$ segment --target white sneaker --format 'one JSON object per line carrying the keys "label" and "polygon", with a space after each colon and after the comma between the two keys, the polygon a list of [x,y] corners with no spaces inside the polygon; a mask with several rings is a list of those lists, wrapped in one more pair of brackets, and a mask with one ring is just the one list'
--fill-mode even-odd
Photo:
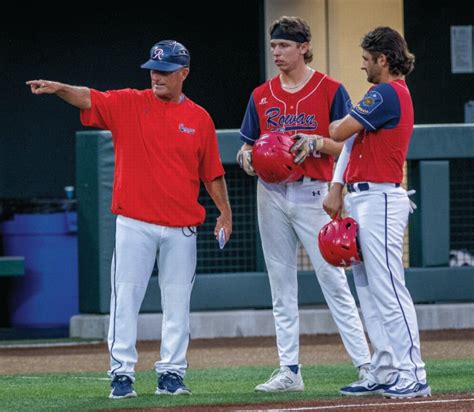
{"label": "white sneaker", "polygon": [[280,369],[276,369],[265,383],[256,386],[254,391],[261,392],[276,392],[299,391],[304,391],[304,383],[301,374],[301,367],[299,367],[297,374],[293,373],[287,366],[281,366]]}

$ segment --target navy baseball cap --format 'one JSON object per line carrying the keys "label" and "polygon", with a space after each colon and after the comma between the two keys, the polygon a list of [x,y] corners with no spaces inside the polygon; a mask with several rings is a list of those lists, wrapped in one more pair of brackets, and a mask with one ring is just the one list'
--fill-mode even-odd
{"label": "navy baseball cap", "polygon": [[155,44],[150,51],[150,59],[145,63],[140,66],[141,68],[168,72],[172,72],[184,67],[189,67],[190,63],[190,55],[187,49],[179,42],[172,40],[164,40]]}

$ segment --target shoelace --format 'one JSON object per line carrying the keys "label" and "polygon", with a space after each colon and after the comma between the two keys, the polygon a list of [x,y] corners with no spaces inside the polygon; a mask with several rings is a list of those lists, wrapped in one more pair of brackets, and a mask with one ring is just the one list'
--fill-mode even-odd
{"label": "shoelace", "polygon": [[175,373],[171,372],[166,372],[161,376],[165,377],[166,375],[170,379],[176,382],[181,386],[184,386],[183,379],[181,376]]}
{"label": "shoelace", "polygon": [[113,383],[120,385],[118,386],[122,387],[126,385],[130,382],[131,384],[131,380],[128,376],[124,375],[125,376],[120,376],[116,379],[113,381],[112,381],[111,385],[115,384]]}
{"label": "shoelace", "polygon": [[274,378],[280,371],[280,369],[275,369],[272,373],[270,377],[266,382],[267,383],[271,382]]}
{"label": "shoelace", "polygon": [[281,374],[285,374],[287,371],[286,369],[282,370],[283,369],[275,369],[272,373],[270,377],[265,383],[267,384],[271,382],[273,380],[279,375]]}

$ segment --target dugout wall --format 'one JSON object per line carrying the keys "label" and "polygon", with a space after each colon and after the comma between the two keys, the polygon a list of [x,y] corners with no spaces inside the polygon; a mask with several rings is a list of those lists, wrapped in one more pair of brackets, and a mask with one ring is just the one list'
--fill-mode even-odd
{"label": "dugout wall", "polygon": [[[474,166],[474,125],[446,125],[440,126],[416,125],[408,156],[409,187],[418,190],[415,199],[419,208],[410,218],[410,247],[411,267],[406,270],[406,281],[416,303],[451,302],[474,302],[474,266],[449,267],[449,255],[451,247],[459,247],[459,235],[454,238],[450,235],[466,229],[453,224],[452,215],[462,213],[467,223],[473,218],[474,191],[462,192],[461,199],[457,190],[450,195],[449,163],[461,160]],[[208,214],[205,224],[198,229],[198,264],[196,281],[192,296],[191,307],[193,311],[208,310],[271,308],[270,290],[263,262],[256,220],[256,180],[243,173],[235,162],[235,154],[240,144],[237,130],[220,130],[218,134],[221,157],[225,167],[234,219],[234,234],[224,251],[220,251],[212,234],[216,211],[206,194],[201,191],[201,201],[206,207]],[[113,170],[113,151],[110,132],[104,131],[77,132],[77,180],[79,237],[80,313],[109,313],[110,265],[114,242],[114,217],[110,211]],[[299,270],[299,301],[302,306],[326,304],[313,272]],[[141,312],[160,312],[160,298],[156,271],[151,278]],[[468,172],[457,185],[473,185]],[[458,151],[451,149],[447,146],[448,137]],[[353,283],[349,272],[348,276],[352,289]],[[474,236],[470,230],[471,243]]]}

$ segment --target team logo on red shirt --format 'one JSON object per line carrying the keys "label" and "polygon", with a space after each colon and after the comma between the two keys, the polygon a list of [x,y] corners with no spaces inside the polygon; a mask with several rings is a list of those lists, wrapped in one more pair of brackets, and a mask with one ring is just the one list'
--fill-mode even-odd
{"label": "team logo on red shirt", "polygon": [[265,111],[266,122],[268,130],[276,130],[274,129],[290,131],[291,130],[314,130],[318,128],[318,123],[315,119],[315,114],[297,113],[281,114],[280,108],[276,107],[271,107]]}
{"label": "team logo on red shirt", "polygon": [[178,126],[178,127],[181,132],[191,134],[195,134],[195,130],[196,129],[187,127],[182,123],[181,122]]}

